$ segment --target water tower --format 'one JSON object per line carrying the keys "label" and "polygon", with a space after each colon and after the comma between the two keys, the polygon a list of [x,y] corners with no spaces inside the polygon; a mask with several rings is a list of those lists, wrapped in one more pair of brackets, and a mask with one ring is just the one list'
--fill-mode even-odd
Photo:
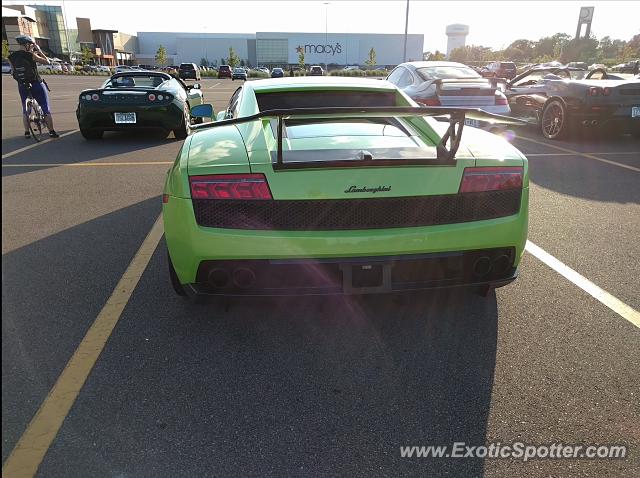
{"label": "water tower", "polygon": [[453,24],[446,27],[446,34],[448,38],[447,47],[447,56],[448,58],[451,52],[454,48],[464,47],[466,42],[466,38],[469,32],[469,26],[461,24]]}

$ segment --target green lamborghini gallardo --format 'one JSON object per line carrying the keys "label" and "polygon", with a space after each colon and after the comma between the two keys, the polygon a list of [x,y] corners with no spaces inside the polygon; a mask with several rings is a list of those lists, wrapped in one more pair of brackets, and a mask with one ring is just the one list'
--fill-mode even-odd
{"label": "green lamborghini gallardo", "polygon": [[518,124],[518,120],[469,109],[420,107],[392,84],[378,80],[327,77],[248,81],[232,95],[227,109],[215,115],[210,104],[192,107],[192,116],[215,117],[216,121],[195,126],[167,175],[163,198],[163,214],[171,283],[178,294],[198,298],[203,295],[295,295],[375,293],[461,286],[471,287],[484,293],[514,281],[527,237],[528,211],[528,168],[525,156],[502,138],[464,125],[465,118]]}

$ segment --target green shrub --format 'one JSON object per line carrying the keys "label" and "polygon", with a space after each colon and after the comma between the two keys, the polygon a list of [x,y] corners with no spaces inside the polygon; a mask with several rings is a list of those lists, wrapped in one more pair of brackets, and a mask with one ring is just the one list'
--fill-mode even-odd
{"label": "green shrub", "polygon": [[386,77],[389,73],[385,70],[334,70],[329,72],[330,77],[331,76],[359,77]]}
{"label": "green shrub", "polygon": [[38,72],[41,75],[57,75],[80,76],[109,76],[112,74],[105,72],[88,72],[75,70],[70,72],[56,71],[43,70]]}

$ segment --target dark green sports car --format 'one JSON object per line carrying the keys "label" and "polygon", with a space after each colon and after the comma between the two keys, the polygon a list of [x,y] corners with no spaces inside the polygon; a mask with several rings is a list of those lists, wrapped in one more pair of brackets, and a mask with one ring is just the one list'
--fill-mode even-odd
{"label": "dark green sports car", "polygon": [[100,139],[105,131],[120,131],[146,129],[162,130],[167,134],[173,132],[176,138],[183,139],[187,137],[192,120],[189,109],[203,102],[203,95],[199,84],[188,85],[166,73],[157,71],[127,71],[114,75],[98,89],[85,90],[80,93],[78,107],[76,113],[81,133],[85,139]]}

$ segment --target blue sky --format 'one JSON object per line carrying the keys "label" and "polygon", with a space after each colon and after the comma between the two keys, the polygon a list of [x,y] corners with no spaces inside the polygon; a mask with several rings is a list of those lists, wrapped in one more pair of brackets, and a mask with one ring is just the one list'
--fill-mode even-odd
{"label": "blue sky", "polygon": [[[330,0],[328,5],[316,0],[263,1],[94,1],[64,0],[68,28],[75,28],[75,17],[90,17],[94,28],[112,28],[129,33],[140,31],[184,31],[216,33],[251,33],[263,31],[325,32],[325,21],[329,32],[353,32],[404,33],[406,1],[364,1]],[[592,31],[597,37],[608,36],[627,40],[640,32],[640,1],[535,1],[430,1],[410,0],[409,17],[409,33],[425,34],[425,51],[442,50],[446,48],[445,26],[452,23],[462,23],[471,26],[466,43],[501,48],[519,38],[536,39],[559,32],[574,35],[581,6],[595,6]],[[37,1],[31,2],[63,5],[63,1]],[[3,4],[21,3],[9,1]]]}

